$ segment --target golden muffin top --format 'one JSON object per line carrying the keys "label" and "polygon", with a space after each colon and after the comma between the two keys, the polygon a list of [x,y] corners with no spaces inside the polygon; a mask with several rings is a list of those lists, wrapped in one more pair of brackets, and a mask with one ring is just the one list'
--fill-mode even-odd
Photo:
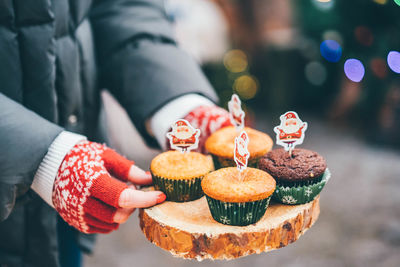
{"label": "golden muffin top", "polygon": [[190,179],[198,177],[203,176],[213,170],[213,164],[211,158],[200,153],[194,152],[183,153],[176,151],[168,151],[158,155],[152,160],[150,168],[151,172],[155,175],[161,177],[171,179]]}
{"label": "golden muffin top", "polygon": [[239,178],[239,172],[236,167],[230,167],[226,168],[223,168],[208,174],[204,177],[201,184],[204,193],[210,197],[225,202],[250,202],[264,199],[272,195],[275,190],[276,184],[275,180],[267,173],[258,169],[252,168],[247,168],[240,174],[242,179],[241,181]]}
{"label": "golden muffin top", "polygon": [[[238,134],[236,130],[233,126],[229,126],[221,129],[212,134],[207,140],[205,144],[205,148],[211,153],[219,157],[232,158],[234,157],[234,141]],[[245,127],[244,129],[248,135],[250,141],[249,142],[248,149],[250,153],[250,158],[258,157],[262,156],[272,149],[273,143],[272,139],[268,135],[264,133],[251,128]]]}

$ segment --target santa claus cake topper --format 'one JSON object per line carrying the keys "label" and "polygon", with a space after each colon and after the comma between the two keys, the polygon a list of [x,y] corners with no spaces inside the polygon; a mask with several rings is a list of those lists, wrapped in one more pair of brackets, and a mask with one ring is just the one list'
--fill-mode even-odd
{"label": "santa claus cake topper", "polygon": [[303,122],[299,117],[297,113],[293,111],[289,111],[279,117],[281,122],[279,126],[273,127],[276,134],[276,144],[283,146],[286,151],[289,151],[290,155],[296,145],[302,144],[304,139],[306,128],[307,130],[307,122]]}
{"label": "santa claus cake topper", "polygon": [[239,136],[235,138],[234,155],[234,160],[236,164],[239,171],[241,172],[247,168],[248,160],[250,154],[248,150],[249,137],[245,131],[242,131],[239,135]]}
{"label": "santa claus cake topper", "polygon": [[172,131],[165,134],[170,141],[170,148],[174,149],[183,153],[197,148],[199,142],[200,130],[192,127],[188,121],[183,119],[178,119],[172,126]]}
{"label": "santa claus cake topper", "polygon": [[238,133],[240,131],[244,128],[244,122],[245,112],[242,110],[241,103],[239,96],[235,94],[233,94],[230,101],[228,103],[228,107],[230,115],[230,119],[232,123],[235,127]]}

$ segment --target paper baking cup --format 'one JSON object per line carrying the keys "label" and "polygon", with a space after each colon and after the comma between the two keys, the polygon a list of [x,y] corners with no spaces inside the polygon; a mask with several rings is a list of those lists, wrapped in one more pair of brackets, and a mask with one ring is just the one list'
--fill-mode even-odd
{"label": "paper baking cup", "polygon": [[[211,154],[213,161],[215,170],[217,170],[221,168],[230,167],[236,167],[236,165],[235,161],[231,158],[221,157]],[[261,157],[256,157],[258,158],[249,158],[247,167],[248,166],[249,167],[257,168],[258,162],[259,161]]]}
{"label": "paper baking cup", "polygon": [[331,176],[329,169],[326,169],[320,180],[314,183],[306,185],[290,186],[280,184],[277,181],[276,189],[273,195],[273,199],[278,202],[284,204],[292,205],[303,204],[313,201],[315,197],[319,195],[323,188],[330,178]]}
{"label": "paper baking cup", "polygon": [[157,176],[152,173],[152,177],[154,186],[156,190],[160,190],[166,194],[167,200],[177,202],[183,202],[195,200],[203,196],[204,195],[201,186],[201,181],[204,176],[188,179],[169,179]]}
{"label": "paper baking cup", "polygon": [[242,202],[238,203],[230,202],[224,202],[210,197],[206,195],[207,202],[212,216],[216,221],[226,225],[240,226],[244,226],[255,223],[261,219],[265,213],[269,204],[271,197],[257,201],[251,202]]}

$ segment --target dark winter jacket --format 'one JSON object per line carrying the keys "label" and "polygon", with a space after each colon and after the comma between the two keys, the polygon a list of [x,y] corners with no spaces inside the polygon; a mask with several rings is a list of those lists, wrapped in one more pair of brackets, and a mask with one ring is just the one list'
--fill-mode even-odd
{"label": "dark winter jacket", "polygon": [[127,111],[132,121],[149,144],[154,144],[154,140],[146,133],[144,122],[158,109],[171,100],[184,94],[199,93],[215,100],[214,92],[193,60],[176,46],[171,29],[166,17],[162,0],[100,0],[96,1],[84,0],[0,0],[0,263],[9,266],[58,266],[57,255],[56,212],[37,196],[30,188],[35,173],[50,144],[63,129],[85,134],[92,139],[96,131],[99,102],[99,88],[108,88]]}

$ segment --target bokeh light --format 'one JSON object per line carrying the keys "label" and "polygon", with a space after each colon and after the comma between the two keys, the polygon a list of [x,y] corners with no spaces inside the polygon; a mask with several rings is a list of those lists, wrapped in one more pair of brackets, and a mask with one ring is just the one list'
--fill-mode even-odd
{"label": "bokeh light", "polygon": [[374,40],[374,37],[370,29],[364,26],[359,26],[355,28],[354,33],[356,40],[361,44],[365,46],[371,46]]}
{"label": "bokeh light", "polygon": [[389,66],[389,67],[392,71],[396,73],[400,73],[400,53],[397,51],[390,51],[388,54],[387,58],[387,62]]}
{"label": "bokeh light", "polygon": [[332,62],[337,62],[340,60],[342,53],[342,49],[340,45],[337,41],[333,40],[326,40],[322,42],[320,46],[320,52],[321,54],[327,61]]}
{"label": "bokeh light", "polygon": [[327,72],[325,67],[319,62],[314,61],[307,64],[305,68],[305,75],[308,81],[312,84],[317,86],[322,85],[325,81],[327,76]]}
{"label": "bokeh light", "polygon": [[384,79],[387,75],[387,68],[385,60],[382,58],[373,58],[370,62],[370,68],[373,74],[377,77],[381,79]]}
{"label": "bokeh light", "polygon": [[322,11],[327,11],[333,8],[334,4],[334,0],[313,0],[312,2],[316,8]]}
{"label": "bokeh light", "polygon": [[363,78],[365,73],[365,69],[361,61],[360,61],[356,59],[349,59],[345,61],[344,67],[344,71],[346,75],[351,81],[356,82],[360,82]]}
{"label": "bokeh light", "polygon": [[400,6],[400,0],[394,0],[395,3]]}
{"label": "bokeh light", "polygon": [[375,3],[383,5],[387,3],[387,0],[373,0]]}
{"label": "bokeh light", "polygon": [[248,75],[242,75],[236,79],[233,85],[233,88],[236,93],[242,98],[247,100],[253,98],[256,94],[258,90],[259,85],[258,82],[255,77]]}
{"label": "bokeh light", "polygon": [[241,50],[235,49],[236,50],[231,50],[226,53],[223,61],[225,66],[230,72],[237,73],[245,71],[247,69],[248,63],[247,57],[245,53]]}
{"label": "bokeh light", "polygon": [[333,40],[337,42],[342,46],[343,46],[343,38],[341,34],[338,31],[334,30],[328,30],[324,32],[322,36],[323,40]]}

